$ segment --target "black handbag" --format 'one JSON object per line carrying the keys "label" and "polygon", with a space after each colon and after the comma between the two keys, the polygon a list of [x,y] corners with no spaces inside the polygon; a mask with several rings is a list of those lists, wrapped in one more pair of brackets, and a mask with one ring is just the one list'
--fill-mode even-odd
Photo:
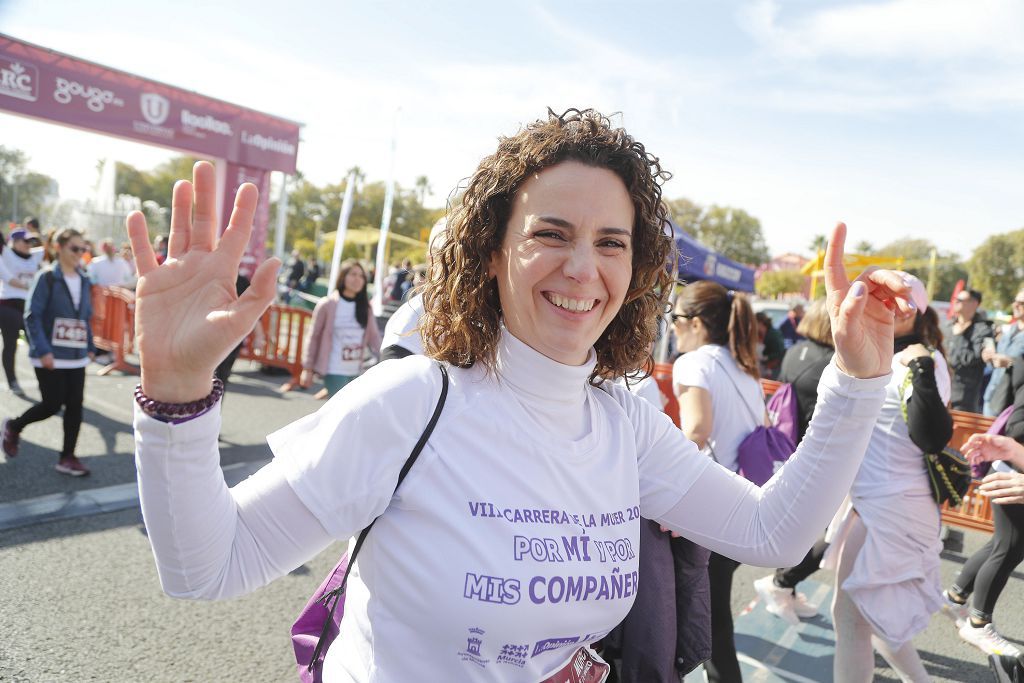
{"label": "black handbag", "polygon": [[[927,471],[933,499],[940,505],[948,501],[950,507],[956,507],[960,505],[971,484],[972,478],[970,465],[963,454],[958,450],[947,445],[938,453],[924,453],[923,457]],[[905,423],[908,419],[907,402],[904,396],[912,381],[911,373],[908,371],[900,388],[901,412]]]}

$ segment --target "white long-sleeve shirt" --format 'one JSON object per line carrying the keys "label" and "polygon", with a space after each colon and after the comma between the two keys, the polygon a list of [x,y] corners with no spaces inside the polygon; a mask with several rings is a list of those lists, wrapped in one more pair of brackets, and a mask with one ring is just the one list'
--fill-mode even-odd
{"label": "white long-sleeve shirt", "polygon": [[823,375],[815,418],[795,457],[761,490],[701,455],[662,412],[610,382],[604,390],[586,384],[594,362],[572,368],[546,358],[505,332],[497,353],[497,371],[452,368],[449,396],[432,438],[396,495],[392,496],[398,473],[434,409],[442,379],[434,362],[418,356],[382,363],[351,384],[317,412],[268,437],[276,459],[253,477],[229,491],[217,463],[218,410],[176,426],[136,414],[137,461],[143,510],[164,590],[177,597],[220,598],[249,592],[300,565],[334,540],[350,537],[387,509],[367,538],[349,586],[342,630],[325,661],[324,681],[385,682],[415,680],[536,681],[559,669],[578,646],[600,638],[628,613],[636,587],[640,516],[655,519],[702,545],[746,563],[780,567],[799,561],[850,489],[888,379],[856,380],[829,368]]}

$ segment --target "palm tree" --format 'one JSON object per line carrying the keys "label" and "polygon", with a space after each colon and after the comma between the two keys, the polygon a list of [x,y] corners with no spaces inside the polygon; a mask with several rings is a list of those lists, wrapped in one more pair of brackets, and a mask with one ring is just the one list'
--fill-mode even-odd
{"label": "palm tree", "polygon": [[418,194],[420,206],[422,206],[424,202],[426,193],[432,192],[429,182],[428,176],[418,176],[415,182],[415,186]]}
{"label": "palm tree", "polygon": [[810,250],[815,253],[824,250],[827,244],[827,237],[823,234],[819,234],[814,236],[813,236],[809,245]]}

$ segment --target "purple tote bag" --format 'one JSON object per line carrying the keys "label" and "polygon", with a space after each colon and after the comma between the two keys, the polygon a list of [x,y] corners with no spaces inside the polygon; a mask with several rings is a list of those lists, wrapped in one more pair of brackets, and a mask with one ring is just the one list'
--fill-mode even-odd
{"label": "purple tote bag", "polygon": [[[292,626],[291,636],[299,678],[302,683],[322,683],[322,668],[327,651],[340,632],[340,625],[344,612],[345,589],[350,570],[375,520],[359,533],[351,554],[345,554],[312,596]],[[395,488],[396,492],[422,450],[434,428],[444,405],[448,389],[449,380],[446,367],[438,362],[442,377],[441,393],[430,420],[401,470]]]}

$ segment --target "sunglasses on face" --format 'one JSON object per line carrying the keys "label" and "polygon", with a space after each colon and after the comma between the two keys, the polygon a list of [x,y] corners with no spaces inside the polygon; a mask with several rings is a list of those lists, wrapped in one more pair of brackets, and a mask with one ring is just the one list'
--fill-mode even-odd
{"label": "sunglasses on face", "polygon": [[685,314],[677,313],[672,313],[672,322],[676,322],[680,320],[688,320],[693,318],[697,316]]}
{"label": "sunglasses on face", "polygon": [[69,250],[76,254],[82,254],[87,251],[87,247],[83,246],[75,246],[73,245],[68,247]]}

